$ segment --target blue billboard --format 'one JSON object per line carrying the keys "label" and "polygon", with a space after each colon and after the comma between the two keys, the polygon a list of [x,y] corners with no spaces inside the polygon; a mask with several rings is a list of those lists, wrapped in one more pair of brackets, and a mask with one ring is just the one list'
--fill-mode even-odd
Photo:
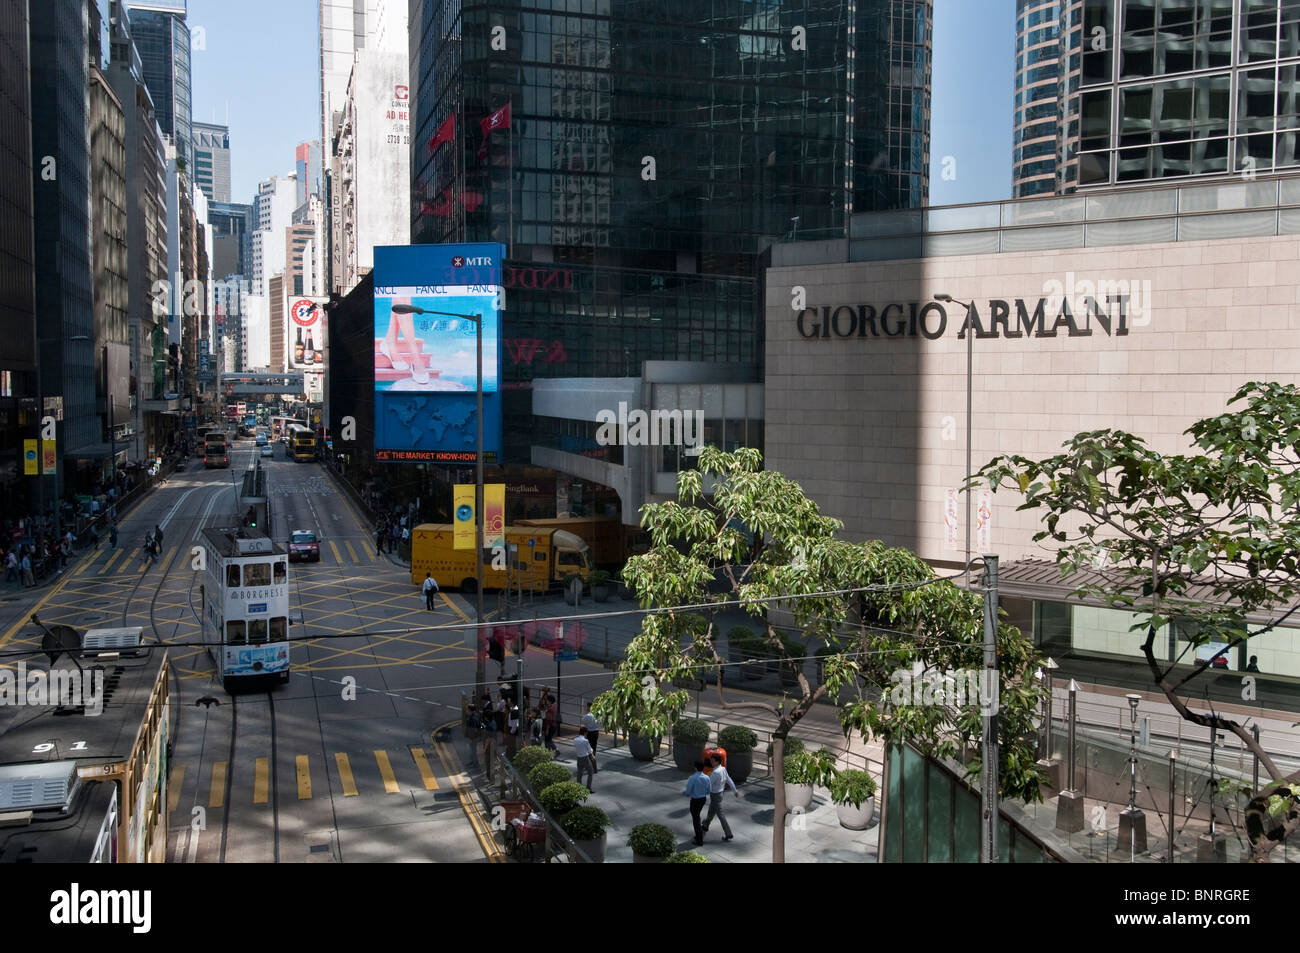
{"label": "blue billboard", "polygon": [[467,243],[374,247],[375,459],[382,461],[413,461],[451,464],[477,462],[477,324],[482,323],[483,462],[497,463],[502,443],[500,329],[504,298],[502,283],[502,243]]}

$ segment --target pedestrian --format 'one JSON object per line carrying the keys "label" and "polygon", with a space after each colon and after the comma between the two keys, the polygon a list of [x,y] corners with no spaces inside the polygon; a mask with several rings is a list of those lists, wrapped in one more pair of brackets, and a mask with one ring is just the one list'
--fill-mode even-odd
{"label": "pedestrian", "polygon": [[583,783],[584,774],[587,778],[586,787],[593,792],[592,784],[594,780],[594,759],[586,728],[580,728],[578,736],[574,738],[573,745],[574,753],[577,765],[577,783]]}
{"label": "pedestrian", "polygon": [[738,791],[726,768],[722,763],[721,755],[715,752],[709,756],[712,763],[712,771],[710,775],[710,804],[708,813],[702,825],[703,831],[707,832],[715,814],[719,820],[724,834],[723,841],[733,840],[733,834],[723,811],[722,802],[728,785],[738,799]]}
{"label": "pedestrian", "polygon": [[474,768],[478,768],[478,750],[480,746],[482,735],[482,719],[478,712],[477,708],[473,703],[468,706],[465,722],[465,735],[470,744],[470,750]]}
{"label": "pedestrian", "polygon": [[29,554],[24,554],[21,563],[22,584],[26,588],[35,588],[35,583],[31,558]]}
{"label": "pedestrian", "polygon": [[163,543],[164,535],[160,525],[156,525],[154,533],[155,539],[155,544],[160,554]]}
{"label": "pedestrian", "polygon": [[545,746],[553,752],[558,752],[554,739],[558,730],[557,717],[557,706],[544,696],[545,705],[543,717],[543,726]]}
{"label": "pedestrian", "polygon": [[375,532],[375,541],[377,552],[377,556],[383,556],[383,529],[377,528]]}
{"label": "pedestrian", "polygon": [[145,537],[144,546],[144,553],[143,562],[146,567],[153,562],[155,554],[153,533],[149,532]]}
{"label": "pedestrian", "polygon": [[1251,655],[1245,670],[1249,672],[1259,673],[1256,655]]}
{"label": "pedestrian", "polygon": [[704,773],[704,762],[696,760],[694,764],[695,773],[688,779],[684,795],[690,799],[690,810],[694,831],[694,842],[698,847],[704,844],[701,814],[711,792],[709,777]]}
{"label": "pedestrian", "polygon": [[521,726],[520,717],[520,711],[517,705],[512,705],[509,710],[506,724],[505,745],[507,757],[512,760],[517,751]]}
{"label": "pedestrian", "polygon": [[6,582],[19,582],[19,562],[14,548],[10,548],[5,558]]}
{"label": "pedestrian", "polygon": [[497,734],[499,730],[499,723],[496,712],[486,707],[482,714],[483,750],[483,762],[489,783],[492,779],[492,766]]}
{"label": "pedestrian", "polygon": [[592,747],[593,757],[593,764],[595,764],[595,754],[601,726],[599,721],[594,715],[592,711],[592,704],[588,703],[586,707],[586,712],[583,716],[581,722],[583,727],[587,728],[587,735]]}
{"label": "pedestrian", "polygon": [[543,746],[543,722],[541,714],[538,709],[532,709],[529,714],[529,743],[533,746]]}
{"label": "pedestrian", "polygon": [[438,584],[432,578],[430,573],[426,572],[426,577],[423,584],[423,590],[425,597],[427,610],[433,611],[435,607],[435,597],[439,591]]}
{"label": "pedestrian", "polygon": [[118,537],[118,530],[115,523],[112,523],[109,528],[109,537],[111,549],[115,550],[116,548]]}

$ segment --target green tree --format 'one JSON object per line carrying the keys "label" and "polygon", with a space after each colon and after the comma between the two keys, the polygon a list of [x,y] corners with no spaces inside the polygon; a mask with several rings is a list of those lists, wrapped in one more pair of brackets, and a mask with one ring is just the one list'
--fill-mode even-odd
{"label": "green tree", "polygon": [[[1186,432],[1193,444],[1190,454],[1161,454],[1127,432],[1110,430],[1081,433],[1064,443],[1064,452],[1039,461],[1016,455],[998,456],[983,467],[969,482],[1019,491],[1025,498],[1019,509],[1042,511],[1045,528],[1034,539],[1053,541],[1063,577],[1081,572],[1075,594],[1092,596],[1139,616],[1132,630],[1146,633],[1141,648],[1154,683],[1186,721],[1234,733],[1268,771],[1272,782],[1254,794],[1246,812],[1253,860],[1261,860],[1300,824],[1300,773],[1282,773],[1246,727],[1229,717],[1191,711],[1179,694],[1236,645],[1265,635],[1293,613],[1300,586],[1300,391],[1293,385],[1253,382],[1242,386],[1227,403],[1245,406],[1195,423]],[[1156,658],[1156,633],[1172,623],[1189,639],[1180,656],[1162,661]],[[1177,669],[1194,645],[1225,643],[1211,658],[1190,661],[1190,671]],[[1246,620],[1252,615],[1269,619],[1251,629]]]}
{"label": "green tree", "polygon": [[[679,474],[677,501],[643,506],[641,519],[651,538],[652,550],[629,560],[622,576],[645,607],[666,607],[646,617],[609,689],[593,703],[598,718],[635,732],[662,733],[687,702],[685,691],[666,691],[666,682],[698,678],[701,670],[715,682],[724,709],[764,711],[777,720],[773,741],[774,777],[783,777],[785,738],[811,707],[826,695],[838,702],[844,730],[873,734],[889,743],[911,740],[930,755],[950,756],[980,731],[979,703],[899,704],[889,691],[895,671],[948,672],[982,667],[983,600],[936,576],[927,564],[912,553],[876,542],[856,544],[836,538],[843,524],[824,515],[794,481],[762,468],[760,452],[746,448],[730,454],[705,446],[695,469]],[[797,686],[774,701],[728,702],[722,687],[722,657],[715,646],[718,604],[738,599],[763,624],[769,654],[789,664],[791,645],[819,640],[829,646],[824,684],[813,687],[797,666]],[[1033,722],[1040,692],[1031,645],[1012,627],[1001,624],[998,635],[1001,674],[1000,787],[1004,796],[1040,800],[1039,777],[1034,769]],[[773,861],[784,861],[785,788],[775,784]],[[785,613],[799,637],[791,642],[768,617],[768,608]]]}

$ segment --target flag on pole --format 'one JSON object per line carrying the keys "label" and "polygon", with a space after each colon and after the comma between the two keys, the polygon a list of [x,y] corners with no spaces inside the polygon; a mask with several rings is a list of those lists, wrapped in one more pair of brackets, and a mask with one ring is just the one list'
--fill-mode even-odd
{"label": "flag on pole", "polygon": [[428,148],[430,152],[435,151],[439,145],[445,142],[450,142],[455,140],[455,114],[452,114],[439,126],[434,135],[428,142]]}
{"label": "flag on pole", "polygon": [[511,128],[511,105],[509,102],[480,121],[482,132],[485,137],[498,129]]}

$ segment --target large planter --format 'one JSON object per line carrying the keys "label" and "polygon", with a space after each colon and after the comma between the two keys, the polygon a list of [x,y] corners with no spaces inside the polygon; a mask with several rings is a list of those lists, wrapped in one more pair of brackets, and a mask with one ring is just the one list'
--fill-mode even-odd
{"label": "large planter", "polygon": [[594,601],[602,603],[608,601],[610,594],[610,586],[594,585],[591,590]]}
{"label": "large planter", "polygon": [[874,816],[874,799],[869,798],[856,808],[851,804],[836,804],[836,812],[841,826],[847,829],[856,831],[865,830],[870,824]]}
{"label": "large planter", "polygon": [[574,843],[594,862],[604,863],[606,854],[607,832],[602,834],[599,838],[591,840],[575,840]]}
{"label": "large planter", "polygon": [[780,683],[783,688],[795,688],[798,684],[798,676],[802,671],[802,659],[797,663],[790,663],[783,661],[778,665],[778,671],[780,678]]}
{"label": "large planter", "polygon": [[633,854],[633,863],[663,863],[667,858],[660,856],[647,856],[634,853]]}
{"label": "large planter", "polygon": [[661,739],[637,735],[629,735],[628,741],[629,751],[634,758],[641,761],[652,761],[659,756],[661,745]]}
{"label": "large planter", "polygon": [[814,789],[812,784],[799,784],[785,783],[784,786],[787,811],[799,810],[806,811],[811,805],[813,799]]}
{"label": "large planter", "polygon": [[687,742],[674,740],[673,747],[673,756],[676,766],[682,771],[693,771],[695,762],[702,760],[703,745],[698,742],[692,741]]}
{"label": "large planter", "polygon": [[750,749],[745,751],[737,750],[728,750],[727,771],[733,781],[738,784],[744,783],[752,773],[753,763],[753,753]]}

